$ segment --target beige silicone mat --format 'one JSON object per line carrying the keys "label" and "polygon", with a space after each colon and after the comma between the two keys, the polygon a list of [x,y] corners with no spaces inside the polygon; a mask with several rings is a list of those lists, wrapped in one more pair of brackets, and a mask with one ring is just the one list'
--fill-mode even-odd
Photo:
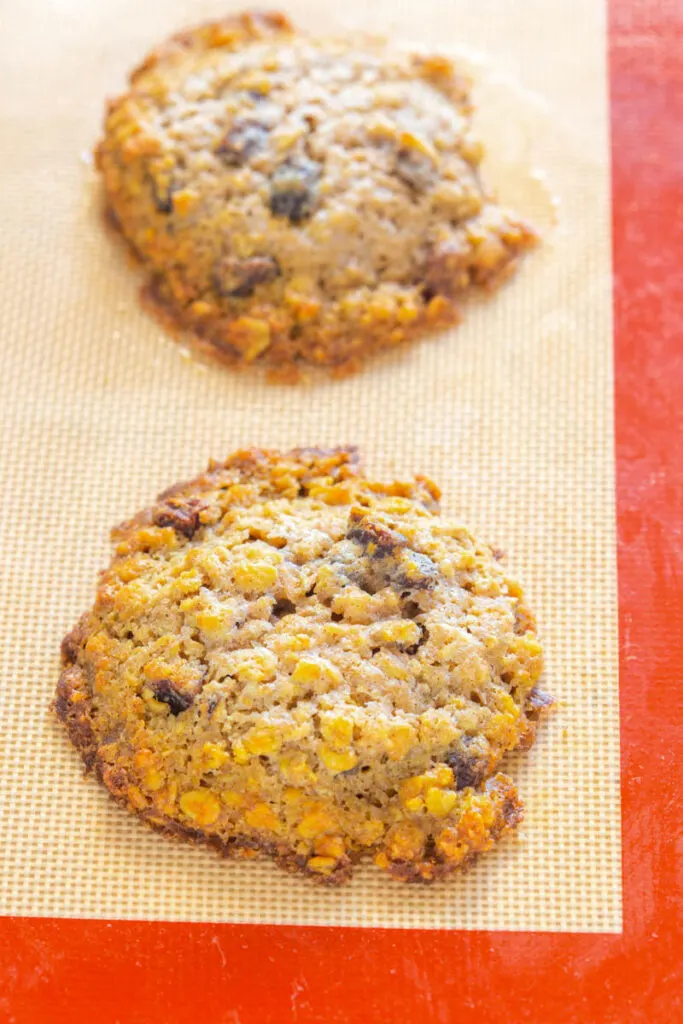
{"label": "beige silicone mat", "polygon": [[[114,242],[100,230],[94,174],[85,158],[97,136],[104,96],[120,88],[126,71],[163,33],[231,6],[185,0],[24,0],[3,5],[0,188],[2,360],[0,374],[2,549],[0,736],[0,912],[10,914],[415,927],[619,931],[621,924],[616,595],[613,475],[610,258],[604,12],[599,0],[425,0],[397,5],[391,0],[291,3],[291,15],[317,31],[366,26],[421,44],[464,50],[480,81],[481,128],[491,152],[490,169],[503,195],[542,225],[547,243],[492,302],[471,307],[464,327],[374,363],[364,374],[342,382],[316,381],[304,389],[269,385],[252,372],[240,376],[195,362],[137,307],[135,274]],[[528,808],[522,831],[467,874],[430,888],[400,886],[369,866],[344,890],[328,892],[280,873],[269,863],[231,863],[155,835],[115,806],[82,769],[47,710],[58,672],[58,641],[91,599],[96,571],[108,557],[107,528],[148,501],[159,490],[241,445],[335,444],[359,443],[373,475],[428,473],[443,485],[445,508],[509,552],[509,562],[528,587],[548,650],[548,688],[565,702],[531,754],[510,763]]]}

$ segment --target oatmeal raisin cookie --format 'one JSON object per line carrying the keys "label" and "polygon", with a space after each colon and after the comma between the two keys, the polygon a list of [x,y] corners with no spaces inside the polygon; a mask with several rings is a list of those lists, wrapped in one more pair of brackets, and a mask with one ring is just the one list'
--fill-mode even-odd
{"label": "oatmeal raisin cookie", "polygon": [[111,218],[141,261],[150,281],[149,293],[171,321],[200,338],[223,360],[232,364],[263,362],[284,369],[303,363],[352,368],[371,350],[389,347],[458,320],[461,298],[474,289],[491,289],[508,276],[537,237],[529,224],[499,205],[481,182],[481,145],[472,137],[469,85],[447,58],[406,52],[373,38],[315,39],[295,30],[283,14],[246,12],[181,33],[155,49],[132,74],[128,91],[109,104],[97,158]]}
{"label": "oatmeal raisin cookie", "polygon": [[117,800],[161,831],[206,843],[227,855],[269,854],[282,866],[330,883],[346,881],[355,863],[366,855],[397,880],[428,882],[447,874],[488,849],[521,819],[521,803],[512,780],[498,769],[505,752],[532,744],[537,720],[552,702],[538,686],[543,656],[523,594],[488,548],[457,523],[438,514],[438,488],[426,478],[384,485],[365,478],[352,450],[303,449],[291,452],[241,451],[160,497],[156,504],[113,531],[114,557],[99,582],[95,604],[63,643],[63,667],[54,707],[87,765]]}

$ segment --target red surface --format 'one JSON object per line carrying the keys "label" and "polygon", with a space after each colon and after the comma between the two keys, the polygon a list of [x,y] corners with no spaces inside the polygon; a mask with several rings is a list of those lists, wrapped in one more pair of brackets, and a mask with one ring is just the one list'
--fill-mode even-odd
{"label": "red surface", "polygon": [[0,920],[0,1021],[19,1024],[80,1024],[95,1018],[99,1024],[176,1024],[205,1019],[213,1024],[368,1024],[394,1020],[404,1024],[454,1024],[531,1021],[537,1024],[672,1024],[683,1019],[681,881],[676,872],[676,845],[681,860],[680,793],[683,744],[679,666],[683,661],[683,341],[683,286],[683,45],[683,4],[676,0],[613,0],[610,29],[614,218],[617,481],[621,647],[624,935],[399,931],[14,919]]}

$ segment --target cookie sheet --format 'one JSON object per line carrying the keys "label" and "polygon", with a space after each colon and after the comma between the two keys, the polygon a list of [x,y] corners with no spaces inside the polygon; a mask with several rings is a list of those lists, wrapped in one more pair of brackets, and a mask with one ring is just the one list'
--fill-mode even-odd
{"label": "cookie sheet", "polygon": [[[536,221],[546,239],[515,280],[490,302],[469,304],[462,327],[373,362],[363,373],[340,382],[318,377],[301,387],[269,385],[255,370],[236,374],[198,361],[142,311],[136,298],[139,279],[122,249],[101,227],[99,188],[88,156],[99,132],[104,97],[122,88],[126,71],[167,32],[237,6],[216,2],[31,0],[5,9],[0,49],[5,81],[0,107],[3,160],[0,195],[3,372],[0,376],[2,471],[0,704],[3,726],[0,757],[0,914],[21,915],[400,927],[608,932],[621,930],[618,709],[609,190],[604,10],[592,0],[524,0],[514,5],[498,0],[434,0],[418,5],[349,0],[339,12],[311,0],[287,5],[293,20],[319,32],[366,28],[458,55],[477,81],[478,125],[489,150],[489,174],[503,198]],[[444,509],[508,552],[508,562],[527,587],[547,652],[547,688],[561,700],[560,713],[541,730],[533,752],[507,762],[527,806],[520,833],[458,878],[429,888],[398,886],[370,866],[357,872],[350,886],[332,892],[280,873],[269,862],[235,863],[157,836],[116,806],[93,781],[84,781],[78,759],[47,710],[57,678],[59,640],[91,601],[97,571],[108,559],[107,530],[170,484],[241,445],[359,444],[369,473],[383,478],[425,472],[442,485]]]}

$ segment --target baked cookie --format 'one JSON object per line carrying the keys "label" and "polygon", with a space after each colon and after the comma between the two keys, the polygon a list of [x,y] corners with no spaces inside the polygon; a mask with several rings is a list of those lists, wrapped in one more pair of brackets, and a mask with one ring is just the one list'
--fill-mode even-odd
{"label": "baked cookie", "polygon": [[393,346],[428,330],[457,322],[460,299],[472,289],[490,289],[507,277],[537,237],[526,223],[497,204],[478,174],[482,150],[470,133],[471,105],[468,84],[447,59],[393,50],[372,37],[321,41],[296,32],[283,14],[247,13],[181,33],[156,49],[131,76],[129,91],[110,103],[97,156],[111,218],[149,272],[151,295],[172,322],[204,339],[221,358],[234,364],[264,361],[282,369],[301,362],[352,367],[370,350]]}
{"label": "baked cookie", "polygon": [[226,854],[270,854],[280,865],[331,883],[347,880],[353,863],[367,853],[396,879],[429,882],[472,860],[521,820],[521,806],[514,783],[496,769],[506,751],[533,743],[536,719],[553,702],[537,687],[543,656],[519,585],[508,578],[489,548],[438,512],[438,489],[426,478],[386,485],[365,479],[351,450],[302,449],[285,454],[255,450],[238,452],[193,481],[166,491],[153,506],[113,531],[114,558],[100,580],[95,605],[63,643],[63,669],[54,706],[85,762],[118,800],[161,831],[203,841]]}

